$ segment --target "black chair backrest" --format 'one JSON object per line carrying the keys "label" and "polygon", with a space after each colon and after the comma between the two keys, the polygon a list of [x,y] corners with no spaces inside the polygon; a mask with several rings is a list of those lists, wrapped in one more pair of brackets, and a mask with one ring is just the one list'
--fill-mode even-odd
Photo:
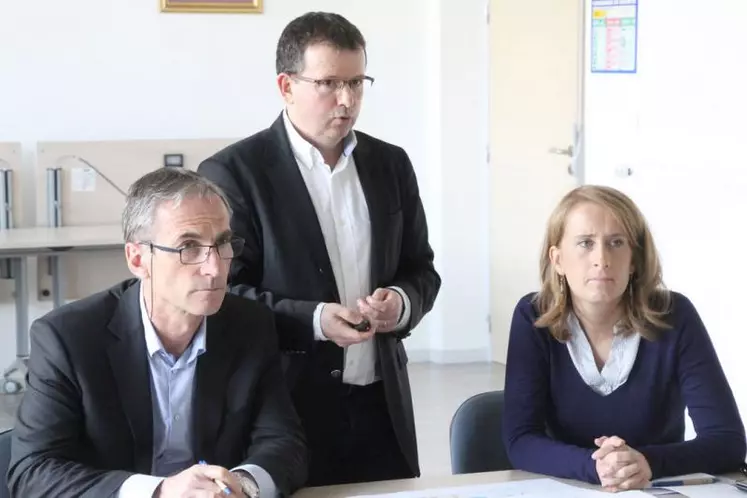
{"label": "black chair backrest", "polygon": [[11,440],[12,430],[7,430],[4,432],[0,433],[0,498],[10,498],[10,493],[8,489],[7,474],[9,466],[11,447]]}
{"label": "black chair backrest", "polygon": [[475,395],[464,402],[457,410],[452,419],[450,430],[450,446],[452,474],[459,474],[494,471],[509,470],[513,468],[506,453],[502,435],[502,423],[504,404],[504,398],[503,391],[493,391]]}

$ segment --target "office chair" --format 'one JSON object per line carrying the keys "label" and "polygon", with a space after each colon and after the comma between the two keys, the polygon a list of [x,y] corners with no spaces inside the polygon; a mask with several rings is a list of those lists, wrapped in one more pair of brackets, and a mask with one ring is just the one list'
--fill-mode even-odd
{"label": "office chair", "polygon": [[7,473],[9,465],[11,448],[11,439],[12,431],[10,429],[0,433],[0,498],[10,498],[10,493],[8,488]]}
{"label": "office chair", "polygon": [[450,428],[450,446],[452,474],[461,474],[494,471],[509,470],[513,468],[508,458],[504,445],[502,434],[502,421],[504,405],[504,391],[492,391],[475,395],[463,402],[453,416]]}

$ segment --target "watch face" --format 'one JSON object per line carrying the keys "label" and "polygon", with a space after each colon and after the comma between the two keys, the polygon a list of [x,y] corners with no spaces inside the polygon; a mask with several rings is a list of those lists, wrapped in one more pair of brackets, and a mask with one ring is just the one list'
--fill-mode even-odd
{"label": "watch face", "polygon": [[259,498],[259,490],[257,485],[254,479],[247,475],[242,472],[237,472],[237,476],[240,484],[244,493],[247,497],[252,498]]}

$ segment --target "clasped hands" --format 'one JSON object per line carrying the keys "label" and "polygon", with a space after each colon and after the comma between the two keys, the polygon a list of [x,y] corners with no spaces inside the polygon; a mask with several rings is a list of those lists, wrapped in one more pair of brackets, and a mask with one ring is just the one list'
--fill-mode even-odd
{"label": "clasped hands", "polygon": [[603,436],[594,440],[598,449],[592,454],[592,458],[596,463],[596,470],[603,488],[608,491],[614,492],[635,489],[641,489],[649,486],[652,478],[652,472],[649,464],[644,455],[638,451],[628,446],[624,440],[616,436],[609,437]]}

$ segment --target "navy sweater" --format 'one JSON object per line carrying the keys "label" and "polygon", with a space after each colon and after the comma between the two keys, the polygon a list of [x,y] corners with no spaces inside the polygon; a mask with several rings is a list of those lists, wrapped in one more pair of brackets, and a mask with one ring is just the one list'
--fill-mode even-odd
{"label": "navy sweater", "polygon": [[[595,451],[594,438],[601,436],[619,436],[646,457],[655,478],[698,472],[717,474],[737,470],[744,461],[746,452],[745,431],[733,396],[704,325],[691,302],[681,294],[672,293],[672,308],[668,322],[673,326],[654,341],[641,340],[635,363],[626,383],[607,396],[599,395],[586,385],[576,370],[565,344],[554,339],[547,328],[536,328],[533,324],[538,315],[532,302],[533,294],[523,297],[516,306],[511,326],[507,362],[503,432],[508,455],[515,468],[557,477],[575,479],[597,484],[599,480],[591,454]],[[686,406],[698,436],[693,440],[684,442]]]}

